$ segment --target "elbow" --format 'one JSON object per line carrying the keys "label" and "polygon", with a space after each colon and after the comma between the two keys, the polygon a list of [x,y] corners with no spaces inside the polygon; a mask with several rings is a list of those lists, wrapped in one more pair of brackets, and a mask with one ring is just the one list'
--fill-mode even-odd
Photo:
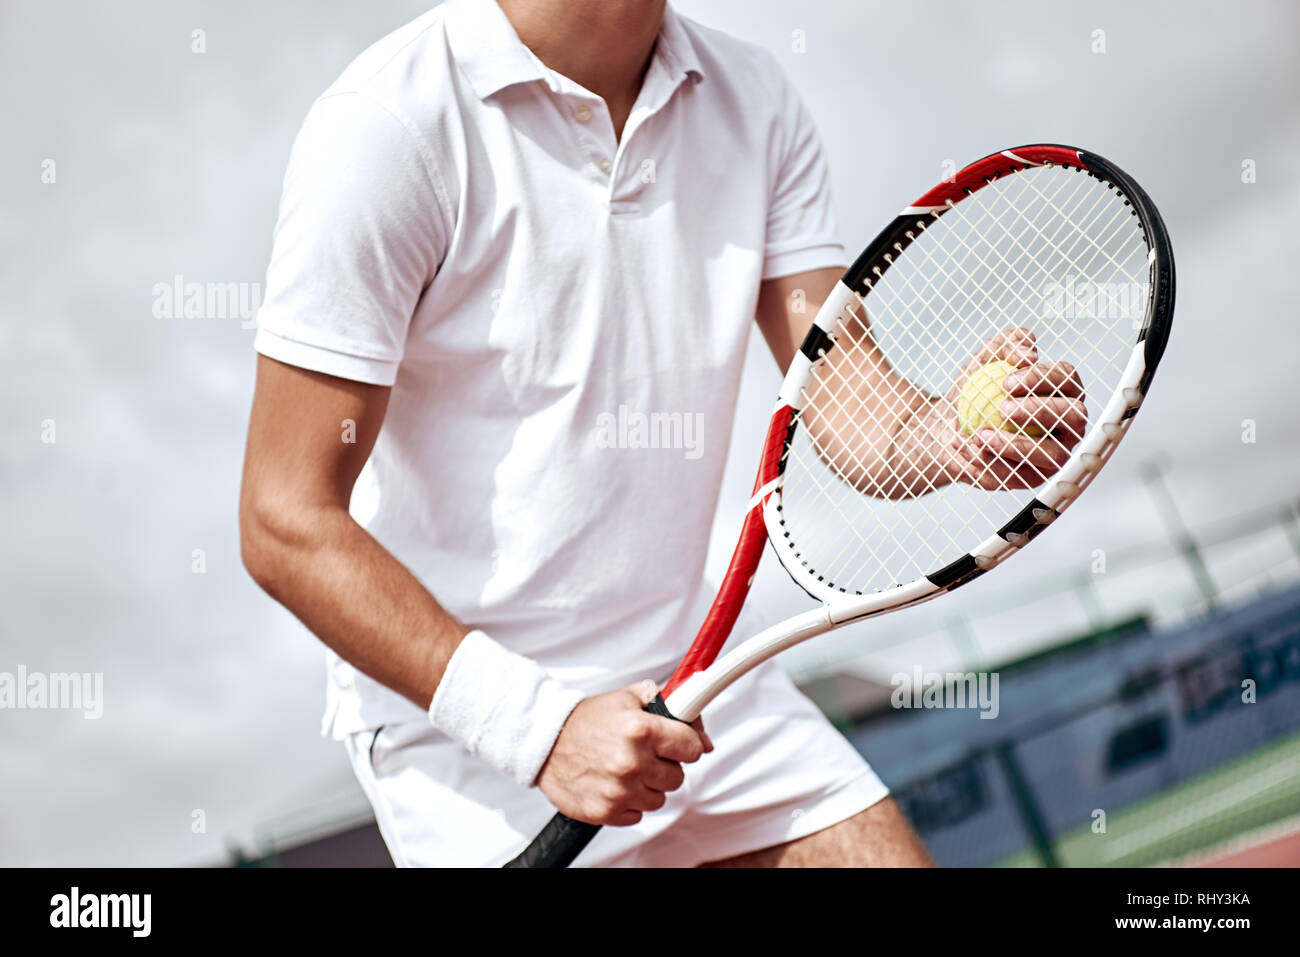
{"label": "elbow", "polygon": [[331,538],[340,533],[336,515],[350,522],[345,508],[332,504],[317,506],[304,503],[296,490],[260,491],[245,485],[239,507],[239,529],[241,562],[251,578],[274,599],[282,603],[300,586],[304,570],[311,567],[328,548]]}
{"label": "elbow", "polygon": [[279,570],[282,563],[282,550],[277,545],[277,538],[269,510],[246,488],[240,500],[239,515],[239,529],[241,561],[249,576],[269,594],[276,594],[275,582],[281,577]]}

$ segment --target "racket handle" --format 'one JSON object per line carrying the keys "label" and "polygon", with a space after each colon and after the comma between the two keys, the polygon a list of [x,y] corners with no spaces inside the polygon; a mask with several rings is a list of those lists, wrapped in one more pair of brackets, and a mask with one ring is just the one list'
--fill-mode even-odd
{"label": "racket handle", "polygon": [[505,864],[504,868],[566,868],[600,830],[602,826],[575,820],[557,812],[523,852]]}
{"label": "racket handle", "polygon": [[[600,830],[602,826],[579,821],[557,812],[523,852],[505,864],[504,868],[567,868],[576,857],[590,842]],[[676,720],[668,710],[662,696],[658,695],[642,709],[647,712]]]}

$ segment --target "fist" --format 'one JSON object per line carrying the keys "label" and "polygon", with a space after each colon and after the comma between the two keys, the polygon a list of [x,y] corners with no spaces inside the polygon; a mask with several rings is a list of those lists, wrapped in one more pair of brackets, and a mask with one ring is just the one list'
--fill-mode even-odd
{"label": "fist", "polygon": [[582,700],[569,716],[537,778],[537,785],[560,812],[574,819],[600,825],[627,826],[639,822],[644,812],[656,810],[665,804],[668,793],[680,787],[684,779],[683,765],[695,762],[713,747],[699,720],[690,725],[642,711],[658,692],[654,682],[648,681]]}
{"label": "fist", "polygon": [[[950,443],[953,478],[989,490],[1034,488],[1043,483],[1063,465],[1087,429],[1084,386],[1074,366],[1067,362],[1040,362],[1035,337],[1028,329],[1013,328],[990,339],[966,365],[945,400],[952,412],[953,428]],[[995,360],[1002,360],[1011,368],[997,385],[1004,392],[989,416],[1002,423],[1001,429],[986,425],[967,434],[955,409],[969,378]]]}

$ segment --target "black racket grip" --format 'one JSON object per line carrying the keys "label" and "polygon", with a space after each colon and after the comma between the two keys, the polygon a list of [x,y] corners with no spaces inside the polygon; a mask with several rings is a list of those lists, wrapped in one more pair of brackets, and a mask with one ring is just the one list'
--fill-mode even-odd
{"label": "black racket grip", "polygon": [[[575,820],[557,812],[523,852],[505,864],[503,868],[566,868],[590,842],[600,830],[602,826]],[[642,709],[646,712],[676,720],[668,710],[662,696],[658,695]]]}

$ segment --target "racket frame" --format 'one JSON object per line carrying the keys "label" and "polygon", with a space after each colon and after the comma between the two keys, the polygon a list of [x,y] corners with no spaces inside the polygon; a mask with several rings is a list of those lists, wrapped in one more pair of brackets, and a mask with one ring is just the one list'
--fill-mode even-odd
{"label": "racket frame", "polygon": [[[821,306],[783,381],[767,433],[759,471],[741,537],[714,604],[685,659],[664,688],[670,713],[692,721],[714,696],[742,674],[790,646],[840,626],[927,601],[975,580],[1020,550],[1061,515],[1092,481],[1124,436],[1147,391],[1168,339],[1174,302],[1175,276],[1171,246],[1158,210],[1138,184],[1118,167],[1096,154],[1066,146],[1045,143],[1004,150],[972,163],[901,211],[855,261]],[[806,566],[781,524],[784,453],[792,437],[815,366],[834,348],[834,331],[841,320],[850,319],[859,301],[927,227],[965,198],[1000,178],[1043,165],[1066,166],[1116,187],[1135,212],[1147,241],[1149,281],[1143,323],[1114,393],[1061,468],[1037,490],[1021,510],[993,534],[963,555],[909,583],[869,594],[852,594],[828,585]],[[790,577],[824,606],[790,619],[743,642],[714,664],[751,585],[763,547],[754,548],[751,523],[760,512],[768,541]]]}
{"label": "racket frame", "polygon": [[[856,260],[822,304],[784,379],[766,435],[760,465],[737,545],[714,602],[685,658],[647,710],[690,723],[726,687],[755,667],[790,647],[845,625],[923,603],[975,580],[1023,548],[1075,501],[1113,454],[1145,397],[1169,338],[1175,295],[1174,261],[1168,235],[1158,210],[1142,188],[1123,171],[1097,154],[1054,143],[1004,150],[972,163],[901,211]],[[868,594],[851,594],[827,585],[805,566],[782,528],[781,497],[787,447],[793,437],[813,369],[834,347],[835,326],[894,262],[927,227],[963,199],[1002,177],[1046,164],[1071,167],[1106,182],[1119,191],[1137,215],[1148,245],[1148,294],[1144,321],[1114,393],[1064,464],[1008,522],[966,554],[908,583]],[[784,568],[820,605],[759,632],[719,657],[753,582],[765,542],[770,542]],[[567,866],[600,828],[556,814],[527,850],[506,866]]]}

